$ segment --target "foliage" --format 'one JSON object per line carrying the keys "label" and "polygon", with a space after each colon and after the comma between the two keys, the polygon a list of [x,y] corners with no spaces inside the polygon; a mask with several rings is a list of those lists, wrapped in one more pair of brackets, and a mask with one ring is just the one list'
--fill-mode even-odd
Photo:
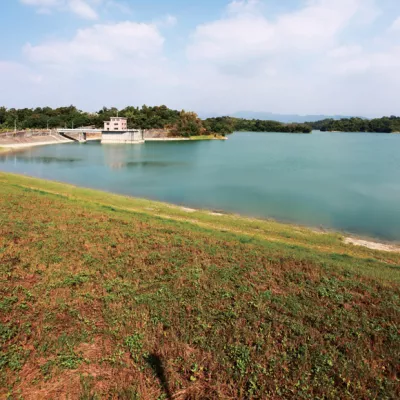
{"label": "foliage", "polygon": [[173,110],[164,105],[151,107],[144,105],[140,108],[130,106],[120,110],[114,107],[110,108],[103,107],[99,112],[90,113],[82,111],[71,105],[67,107],[61,107],[53,109],[49,107],[30,109],[26,108],[20,109],[0,107],[0,131],[6,129],[11,130],[17,125],[17,129],[43,129],[47,128],[88,126],[92,125],[101,129],[105,120],[117,115],[128,118],[128,128],[155,129],[170,129],[174,135],[187,137],[211,134],[229,134],[235,131],[268,132],[310,133],[312,129],[325,131],[362,132],[400,132],[400,117],[393,116],[374,119],[346,118],[340,120],[328,119],[315,122],[287,124],[275,121],[253,119],[251,120],[226,116],[200,120],[196,113],[190,112]]}
{"label": "foliage", "polygon": [[369,119],[355,118],[347,118],[338,120],[328,119],[309,123],[313,129],[324,131],[358,132],[380,132],[385,133],[400,132],[400,117],[393,116],[367,120]]}
{"label": "foliage", "polygon": [[67,127],[94,126],[101,129],[105,120],[117,115],[128,118],[128,128],[132,129],[136,128],[147,129],[171,129],[175,135],[188,137],[195,136],[207,133],[203,126],[202,122],[195,113],[189,112],[172,110],[164,106],[149,107],[144,104],[141,108],[137,107],[127,107],[121,110],[114,108],[108,108],[104,107],[97,112],[93,113],[84,112],[72,106],[53,109],[49,107],[30,109],[7,109],[3,107],[0,108],[0,129],[14,129],[16,123],[18,129],[43,129],[48,128]]}
{"label": "foliage", "polygon": [[211,118],[203,121],[194,112],[179,111],[170,109],[164,105],[151,107],[144,105],[140,108],[130,106],[120,110],[116,108],[103,108],[97,112],[93,113],[84,112],[72,106],[53,109],[49,107],[30,109],[8,109],[0,107],[0,129],[14,129],[16,123],[17,129],[42,129],[46,128],[92,126],[102,128],[105,121],[116,115],[128,118],[128,128],[153,129],[169,129],[176,136],[188,137],[211,134],[227,134],[237,131],[245,131],[302,132],[307,133],[311,131],[309,126],[304,124],[284,124],[273,121],[247,120],[228,117]]}
{"label": "foliage", "polygon": [[7,109],[3,107],[0,108],[0,128],[4,128],[13,129],[16,123],[18,129],[43,129],[48,128],[66,127],[70,128],[74,127],[94,125],[98,128],[102,128],[105,120],[109,120],[113,116],[119,115],[129,118],[129,127],[146,129],[157,128],[163,128],[167,125],[173,125],[177,123],[180,113],[177,111],[168,109],[166,106],[154,107],[147,107],[145,104],[142,108],[134,107],[128,107],[122,110],[115,108],[108,108],[104,107],[97,112],[93,113],[84,112],[71,105],[68,107],[61,107],[54,109],[48,107],[32,109]]}
{"label": "foliage", "polygon": [[217,133],[231,133],[235,131],[264,132],[275,132],[298,133],[311,133],[311,126],[307,124],[286,124],[275,121],[263,120],[257,120],[255,119],[251,120],[229,117],[218,117],[216,118],[210,118],[205,120],[205,125],[209,131]]}
{"label": "foliage", "polygon": [[182,208],[146,200],[134,199],[21,176],[0,173],[0,398],[56,397],[66,393],[72,398],[172,398],[189,399],[212,398],[258,399],[262,398],[303,399],[389,399],[398,397],[398,362],[400,351],[399,320],[400,254],[383,252],[344,244],[340,235],[332,233],[322,234],[304,228],[228,215],[217,216],[204,211],[188,213]]}
{"label": "foliage", "polygon": [[196,113],[190,112],[181,111],[178,121],[172,131],[173,136],[179,135],[185,137],[197,136],[208,133],[203,126],[202,121],[198,117]]}

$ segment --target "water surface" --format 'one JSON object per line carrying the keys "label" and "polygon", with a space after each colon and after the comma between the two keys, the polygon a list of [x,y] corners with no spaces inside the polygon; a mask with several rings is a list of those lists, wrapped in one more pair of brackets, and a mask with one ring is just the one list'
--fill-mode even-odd
{"label": "water surface", "polygon": [[235,212],[245,215],[274,219],[313,226],[329,228],[389,240],[400,240],[400,135],[376,133],[329,133],[315,132],[311,135],[302,135],[279,133],[235,133],[226,141],[175,142],[149,142],[139,145],[102,145],[98,142],[62,144],[32,148],[22,152],[0,156],[0,169],[128,195],[153,199],[194,207]]}

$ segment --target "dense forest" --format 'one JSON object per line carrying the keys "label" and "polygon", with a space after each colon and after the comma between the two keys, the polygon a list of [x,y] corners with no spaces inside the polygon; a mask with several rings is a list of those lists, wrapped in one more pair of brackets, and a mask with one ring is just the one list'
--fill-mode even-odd
{"label": "dense forest", "polygon": [[150,107],[145,105],[141,107],[127,107],[121,110],[114,108],[104,108],[94,113],[90,113],[79,110],[75,106],[63,107],[53,109],[49,107],[31,109],[27,108],[19,109],[0,107],[0,130],[12,130],[39,129],[63,127],[74,128],[85,126],[94,126],[101,129],[105,120],[117,115],[128,118],[128,128],[155,129],[167,128],[176,135],[185,136],[194,136],[208,134],[218,134],[222,135],[231,133],[235,131],[251,131],[290,132],[307,133],[311,132],[311,126],[307,124],[285,124],[274,121],[250,120],[227,117],[221,117],[202,120],[195,113],[191,112],[172,110],[165,106]]}
{"label": "dense forest", "polygon": [[261,120],[255,119],[251,120],[229,117],[218,117],[214,118],[205,119],[204,124],[209,131],[217,133],[231,133],[235,131],[262,132],[277,132],[300,133],[310,133],[312,129],[310,124],[302,124],[298,123],[286,124],[280,122],[267,120]]}
{"label": "dense forest", "polygon": [[356,132],[381,132],[385,133],[400,132],[400,117],[390,116],[392,117],[386,117],[375,119],[349,118],[339,120],[329,119],[308,123],[314,130],[329,131]]}
{"label": "dense forest", "polygon": [[74,106],[54,108],[47,107],[31,109],[27,108],[19,109],[0,107],[0,130],[9,130],[40,129],[63,127],[73,128],[84,126],[94,126],[101,129],[105,120],[117,115],[128,118],[128,128],[155,129],[167,128],[176,135],[183,136],[194,136],[206,134],[229,134],[235,131],[270,132],[310,133],[312,129],[324,131],[365,132],[400,132],[400,117],[391,116],[377,119],[347,118],[339,120],[327,119],[315,122],[287,124],[275,121],[254,119],[250,120],[225,116],[201,120],[195,113],[170,109],[164,105],[151,107],[145,105],[141,107],[127,107],[121,110],[104,107],[96,113],[90,113],[79,110]]}
{"label": "dense forest", "polygon": [[72,106],[53,109],[49,107],[30,109],[26,108],[22,109],[7,109],[3,107],[0,108],[0,127],[4,129],[13,129],[16,123],[18,129],[38,129],[64,127],[69,128],[94,125],[98,128],[102,128],[105,120],[109,120],[110,117],[119,115],[128,118],[129,128],[141,128],[145,129],[156,128],[162,128],[176,124],[181,117],[182,112],[169,109],[165,106],[155,107],[144,106],[140,109],[136,107],[128,107],[122,110],[115,108],[104,108],[99,111],[94,113],[90,113],[79,110]]}

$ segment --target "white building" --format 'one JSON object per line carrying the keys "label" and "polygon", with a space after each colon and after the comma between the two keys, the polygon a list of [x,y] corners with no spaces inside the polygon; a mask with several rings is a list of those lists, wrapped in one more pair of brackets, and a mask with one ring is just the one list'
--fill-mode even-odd
{"label": "white building", "polygon": [[127,129],[127,118],[119,117],[111,117],[111,121],[105,121],[104,124],[104,131],[126,131]]}
{"label": "white building", "polygon": [[128,130],[127,125],[127,118],[119,117],[111,117],[111,121],[104,121],[104,129],[102,133],[102,140],[101,142],[105,144],[110,143],[131,144],[140,143],[144,143],[143,131],[138,129],[134,129]]}

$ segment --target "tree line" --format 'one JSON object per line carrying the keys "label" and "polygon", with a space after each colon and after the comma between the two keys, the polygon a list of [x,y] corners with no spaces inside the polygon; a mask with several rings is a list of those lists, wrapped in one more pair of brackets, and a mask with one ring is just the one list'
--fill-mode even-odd
{"label": "tree line", "polygon": [[217,117],[215,118],[209,118],[204,121],[204,124],[209,131],[222,134],[231,133],[235,131],[262,132],[276,132],[299,133],[310,133],[312,130],[311,124],[293,123],[288,124],[275,121],[254,119],[250,120],[246,119],[230,117]]}
{"label": "tree line", "polygon": [[312,128],[312,129],[324,131],[358,132],[380,132],[385,133],[400,132],[400,117],[393,116],[389,117],[385,117],[373,119],[353,118],[346,118],[338,120],[331,119],[327,119],[315,122],[308,123]]}
{"label": "tree line", "polygon": [[62,127],[73,128],[85,126],[92,126],[101,129],[105,121],[117,115],[128,118],[128,129],[138,128],[145,129],[168,129],[176,135],[185,137],[209,134],[218,134],[222,135],[229,134],[235,131],[274,132],[292,132],[307,133],[311,132],[311,124],[285,124],[274,121],[250,120],[228,117],[220,117],[201,120],[196,113],[170,109],[164,105],[151,107],[144,105],[140,107],[127,107],[121,110],[114,107],[110,108],[103,107],[100,111],[91,113],[80,110],[73,105],[66,107],[53,108],[49,107],[27,108],[20,109],[0,107],[0,130],[52,129]]}
{"label": "tree line", "polygon": [[115,107],[109,108],[104,107],[99,111],[91,113],[80,110],[73,105],[66,107],[53,108],[49,107],[27,108],[20,109],[0,107],[0,130],[51,129],[62,127],[73,128],[85,126],[93,126],[97,128],[102,128],[105,120],[117,115],[128,118],[128,128],[133,129],[137,128],[146,129],[169,129],[176,136],[192,136],[210,134],[217,134],[222,135],[229,134],[235,131],[308,133],[313,130],[353,132],[400,132],[400,117],[392,116],[373,119],[353,118],[346,118],[338,120],[330,119],[325,119],[317,122],[295,123],[290,124],[267,120],[234,118],[228,116],[212,118],[201,120],[196,113],[169,109],[166,105],[152,107],[144,105],[140,107],[129,107],[119,110]]}

